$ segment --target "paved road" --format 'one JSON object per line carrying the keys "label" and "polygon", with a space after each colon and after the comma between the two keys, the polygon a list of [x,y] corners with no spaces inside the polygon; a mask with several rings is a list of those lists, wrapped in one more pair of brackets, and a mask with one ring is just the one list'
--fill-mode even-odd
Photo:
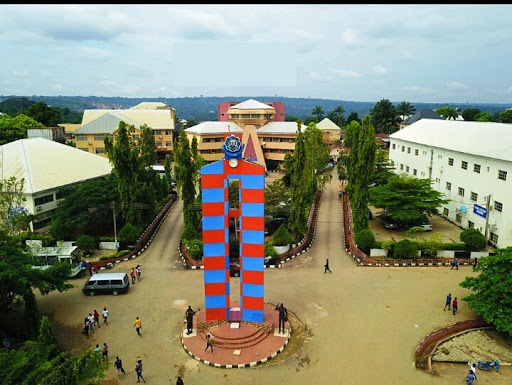
{"label": "paved road", "polygon": [[[129,293],[115,297],[110,295],[87,297],[79,291],[85,279],[74,280],[78,287],[65,293],[55,293],[39,298],[40,312],[47,315],[54,323],[58,339],[63,347],[74,352],[106,342],[110,347],[111,363],[117,354],[122,358],[127,375],[122,383],[136,382],[134,367],[136,359],[143,359],[144,375],[149,384],[174,384],[177,375],[181,375],[186,385],[199,384],[317,384],[338,385],[385,384],[444,385],[462,382],[466,368],[459,365],[442,365],[438,377],[413,368],[414,350],[428,333],[457,321],[475,316],[462,301],[457,316],[442,311],[447,291],[460,298],[469,292],[457,286],[472,269],[462,267],[457,271],[442,267],[368,268],[356,267],[343,248],[340,203],[337,192],[339,187],[335,179],[324,190],[314,245],[307,252],[284,264],[282,269],[265,270],[265,302],[270,303],[282,302],[303,323],[303,329],[294,331],[290,345],[282,354],[267,364],[248,369],[219,369],[208,367],[194,360],[183,351],[180,342],[185,310],[189,304],[194,308],[204,308],[203,275],[201,270],[183,270],[177,251],[178,238],[182,231],[181,200],[176,204],[147,251],[132,261],[120,263],[112,271],[128,271],[139,262],[142,268],[142,281],[131,287]],[[81,333],[81,323],[86,314],[105,306],[111,311],[109,325],[96,330],[88,341]],[[509,368],[504,368],[503,373],[485,373],[479,376],[479,383],[510,384]],[[137,337],[133,324],[137,315],[142,319],[142,337]],[[238,278],[232,278],[232,298],[238,295]],[[322,266],[328,256],[332,273],[324,274]],[[109,368],[109,378],[118,378],[115,369]]]}

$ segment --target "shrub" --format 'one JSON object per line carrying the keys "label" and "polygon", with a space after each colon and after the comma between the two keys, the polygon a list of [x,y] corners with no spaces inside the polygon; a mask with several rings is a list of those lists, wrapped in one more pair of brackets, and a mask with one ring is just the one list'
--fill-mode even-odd
{"label": "shrub", "polygon": [[101,261],[104,260],[108,260],[118,258],[120,258],[130,253],[130,250],[122,250],[117,253],[113,253],[102,256],[99,260]]}
{"label": "shrub", "polygon": [[115,242],[115,237],[110,237],[103,236],[99,237],[99,242]]}
{"label": "shrub", "polygon": [[418,258],[418,245],[417,243],[407,239],[404,239],[394,244],[394,251],[393,256],[397,259],[413,259]]}
{"label": "shrub", "polygon": [[469,251],[476,251],[484,249],[486,244],[486,240],[484,235],[478,230],[474,228],[469,228],[462,231],[460,235],[460,239],[465,245],[465,249]]}
{"label": "shrub", "polygon": [[187,240],[183,240],[183,242],[187,248],[188,252],[194,260],[198,261],[199,259],[200,261],[203,256],[203,243],[201,240],[197,239],[191,239]]}
{"label": "shrub", "polygon": [[140,235],[140,230],[136,227],[130,223],[126,223],[120,231],[119,234],[119,241],[123,243],[132,244],[136,242]]}
{"label": "shrub", "polygon": [[462,243],[443,243],[442,248],[444,250],[448,250],[452,251],[463,250],[465,249],[465,245]]}
{"label": "shrub", "polygon": [[291,244],[295,242],[294,238],[290,236],[289,232],[285,224],[283,222],[274,234],[272,238],[272,242],[274,246],[285,246],[289,244]]}
{"label": "shrub", "polygon": [[355,233],[355,241],[359,249],[363,250],[366,254],[368,254],[375,243],[375,237],[371,231],[370,229],[364,229]]}
{"label": "shrub", "polygon": [[93,251],[93,250],[97,248],[96,240],[92,237],[87,235],[82,234],[84,235],[81,235],[77,238],[76,243],[77,247],[84,253],[89,253]]}
{"label": "shrub", "polygon": [[182,232],[181,239],[184,240],[188,240],[197,239],[198,237],[198,231],[196,227],[192,224],[191,223],[187,223],[184,227],[183,234]]}
{"label": "shrub", "polygon": [[382,245],[380,245],[382,249],[386,250],[390,250],[393,249],[396,242],[397,241],[390,240],[386,240],[379,243]]}
{"label": "shrub", "polygon": [[433,233],[428,239],[424,239],[420,244],[419,242],[419,248],[422,252],[422,255],[428,257],[432,257],[436,255],[437,251],[443,249],[443,245],[442,238],[439,234],[435,233]]}
{"label": "shrub", "polygon": [[269,256],[273,258],[277,258],[278,254],[271,242],[267,241],[266,241],[264,245],[264,256],[267,257]]}

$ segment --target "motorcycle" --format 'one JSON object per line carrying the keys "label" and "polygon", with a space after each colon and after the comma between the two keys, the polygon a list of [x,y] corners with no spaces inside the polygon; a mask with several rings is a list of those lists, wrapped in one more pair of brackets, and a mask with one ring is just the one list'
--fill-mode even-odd
{"label": "motorcycle", "polygon": [[477,363],[477,367],[482,370],[489,371],[494,368],[495,371],[499,371],[500,369],[500,365],[498,361],[499,360],[494,359],[491,361],[480,361]]}

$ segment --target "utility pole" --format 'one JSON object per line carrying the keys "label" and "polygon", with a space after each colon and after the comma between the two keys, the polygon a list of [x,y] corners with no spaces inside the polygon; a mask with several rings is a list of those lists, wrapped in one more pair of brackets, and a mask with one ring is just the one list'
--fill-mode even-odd
{"label": "utility pole", "polygon": [[486,244],[488,241],[488,227],[490,211],[490,207],[491,193],[489,193],[486,198],[486,217],[485,228],[485,232],[484,237],[485,235]]}
{"label": "utility pole", "polygon": [[115,239],[115,243],[116,253],[118,253],[117,233],[116,227],[116,223],[115,206],[115,201],[112,201],[113,213],[114,229]]}

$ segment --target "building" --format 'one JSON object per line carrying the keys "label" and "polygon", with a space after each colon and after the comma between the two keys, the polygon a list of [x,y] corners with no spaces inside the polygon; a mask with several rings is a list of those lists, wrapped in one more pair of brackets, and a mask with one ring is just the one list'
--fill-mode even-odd
{"label": "building", "polygon": [[323,140],[325,143],[332,144],[341,139],[341,128],[333,122],[329,118],[325,118],[315,125],[323,132]]}
{"label": "building", "polygon": [[[224,155],[222,148],[226,133],[241,133],[244,147],[243,157],[266,167],[269,160],[277,162],[278,166],[283,166],[286,153],[292,154],[295,148],[295,142],[297,135],[298,124],[294,122],[284,122],[284,106],[279,102],[263,103],[252,99],[240,103],[226,102],[219,104],[219,121],[202,122],[185,130],[190,141],[196,136],[198,143],[198,150],[200,154],[206,161],[211,162],[222,159]],[[306,126],[302,125],[300,129],[304,130]]]}
{"label": "building", "polygon": [[153,130],[156,156],[157,159],[165,159],[165,156],[171,153],[175,126],[175,111],[172,107],[160,102],[143,102],[129,109],[98,109],[84,110],[81,127],[73,132],[73,139],[78,149],[106,157],[104,141],[105,136],[116,137],[119,124],[122,121],[129,126],[134,126],[135,130],[132,134],[132,139],[136,141],[140,138],[140,127],[144,125],[148,126]]}
{"label": "building", "polygon": [[84,152],[70,146],[42,138],[37,138],[22,139],[0,146],[1,156],[1,179],[5,180],[14,177],[18,180],[25,179],[23,195],[26,199],[25,206],[29,213],[35,216],[31,226],[31,230],[41,232],[48,230],[54,211],[62,201],[58,191],[62,187],[75,185],[90,179],[110,176],[112,168],[108,159]]}
{"label": "building", "polygon": [[27,137],[30,138],[39,137],[55,141],[61,143],[65,143],[65,128],[58,126],[56,127],[47,127],[31,128],[27,129]]}
{"label": "building", "polygon": [[440,214],[462,228],[477,228],[498,248],[512,246],[512,190],[511,181],[512,165],[512,152],[509,147],[512,140],[512,124],[485,122],[473,122],[453,120],[422,119],[390,135],[391,143],[389,157],[395,168],[395,173],[404,173],[419,178],[430,178],[434,189],[442,193],[451,201],[440,209]]}
{"label": "building", "polygon": [[399,129],[403,129],[403,128],[416,122],[422,119],[442,119],[444,118],[432,110],[426,109],[424,109],[417,112],[411,116],[403,120],[402,121],[399,125]]}

